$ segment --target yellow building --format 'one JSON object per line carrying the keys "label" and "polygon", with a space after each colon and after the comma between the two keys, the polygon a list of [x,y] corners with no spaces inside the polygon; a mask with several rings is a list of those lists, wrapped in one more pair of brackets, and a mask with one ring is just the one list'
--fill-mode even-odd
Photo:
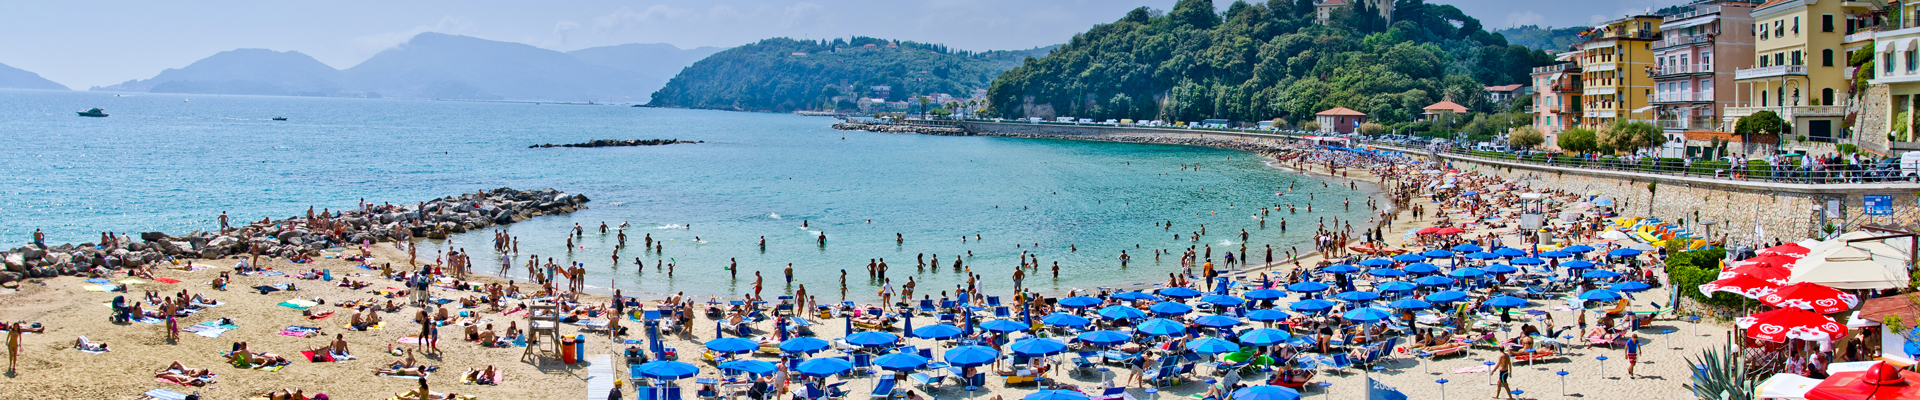
{"label": "yellow building", "polygon": [[1635,120],[1652,120],[1654,115],[1649,102],[1653,94],[1654,82],[1649,72],[1655,64],[1651,43],[1660,39],[1659,27],[1664,20],[1659,16],[1644,15],[1627,17],[1597,26],[1590,39],[1579,45],[1578,61],[1580,65],[1583,89],[1581,98],[1585,110],[1580,125],[1592,128],[1608,125],[1620,118]]}
{"label": "yellow building", "polygon": [[1852,28],[1849,15],[1864,14],[1877,10],[1873,4],[1863,1],[1823,0],[1772,0],[1753,10],[1755,47],[1754,65],[1735,71],[1736,82],[1750,84],[1749,107],[1730,107],[1724,116],[1729,127],[1740,118],[1762,110],[1774,111],[1791,124],[1793,132],[1784,132],[1783,139],[1803,137],[1810,141],[1832,142],[1847,138],[1841,126],[1850,85],[1847,70],[1846,36]]}

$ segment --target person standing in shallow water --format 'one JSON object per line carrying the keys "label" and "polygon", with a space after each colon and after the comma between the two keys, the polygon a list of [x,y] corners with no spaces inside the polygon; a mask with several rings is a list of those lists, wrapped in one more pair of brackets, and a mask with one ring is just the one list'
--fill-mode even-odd
{"label": "person standing in shallow water", "polygon": [[792,263],[788,263],[784,270],[785,281],[788,286],[792,285],[794,276]]}

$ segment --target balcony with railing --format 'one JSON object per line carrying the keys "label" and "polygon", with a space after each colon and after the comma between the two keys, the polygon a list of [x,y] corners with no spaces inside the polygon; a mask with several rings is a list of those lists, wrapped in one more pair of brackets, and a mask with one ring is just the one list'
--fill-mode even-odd
{"label": "balcony with railing", "polygon": [[1710,44],[1714,42],[1713,36],[1706,34],[1697,34],[1695,35],[1681,35],[1669,36],[1664,40],[1655,43],[1655,49],[1663,49],[1682,46],[1700,44]]}
{"label": "balcony with railing", "polygon": [[1767,78],[1785,76],[1803,76],[1807,75],[1806,65],[1778,65],[1774,66],[1742,69],[1736,70],[1736,78],[1741,80],[1750,79]]}
{"label": "balcony with railing", "polygon": [[1696,17],[1720,13],[1723,7],[1719,5],[1702,5],[1695,6],[1694,10],[1688,12],[1672,15],[1665,18],[1666,24],[1663,24],[1662,30],[1666,31],[1665,25],[1678,21],[1682,21]]}
{"label": "balcony with railing", "polygon": [[1726,107],[1722,114],[1729,118],[1735,118],[1748,116],[1760,111],[1772,111],[1778,114],[1783,118],[1790,119],[1798,117],[1822,117],[1841,116],[1845,115],[1845,106],[1829,105],[1831,106],[1784,106],[1748,107]]}
{"label": "balcony with railing", "polygon": [[1707,130],[1716,129],[1717,117],[1711,116],[1688,116],[1662,119],[1656,120],[1656,124],[1664,130]]}
{"label": "balcony with railing", "polygon": [[1654,71],[1655,76],[1667,76],[1684,74],[1703,73],[1709,73],[1713,72],[1713,64],[1696,63],[1698,64],[1670,64],[1658,67]]}
{"label": "balcony with railing", "polygon": [[1652,102],[1657,103],[1690,102],[1709,102],[1715,100],[1714,91],[1683,91],[1663,92],[1655,93],[1652,97]]}

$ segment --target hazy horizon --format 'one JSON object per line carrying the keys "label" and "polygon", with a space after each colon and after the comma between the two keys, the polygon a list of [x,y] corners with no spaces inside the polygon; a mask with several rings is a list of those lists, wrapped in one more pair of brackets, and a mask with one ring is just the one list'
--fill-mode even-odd
{"label": "hazy horizon", "polygon": [[[0,19],[0,34],[13,39],[0,42],[0,63],[32,72],[77,90],[151,77],[168,68],[178,68],[222,51],[249,48],[302,52],[336,69],[347,69],[422,32],[435,32],[520,43],[561,51],[634,43],[665,43],[684,49],[708,46],[726,48],[780,36],[808,39],[860,36],[938,43],[965,50],[1017,50],[1062,43],[1095,24],[1112,22],[1134,7],[1170,8],[1176,0],[1096,1],[932,0],[916,2],[749,0],[671,0],[630,3],[606,0],[591,0],[559,7],[495,1],[469,2],[437,1],[395,3],[355,1],[315,3],[209,2],[204,3],[96,2],[80,11],[65,3],[15,3]],[[1635,0],[1611,2],[1567,2],[1539,8],[1542,2],[1521,0],[1429,1],[1455,5],[1493,29],[1522,25],[1576,26],[1678,3],[1674,0]],[[1233,2],[1215,0],[1222,9]]]}

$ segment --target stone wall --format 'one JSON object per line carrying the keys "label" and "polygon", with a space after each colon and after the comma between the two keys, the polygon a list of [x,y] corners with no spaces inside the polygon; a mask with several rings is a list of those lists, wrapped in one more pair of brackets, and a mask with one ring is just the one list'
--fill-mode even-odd
{"label": "stone wall", "polygon": [[1887,134],[1891,129],[1891,98],[1889,88],[1885,85],[1869,85],[1862,97],[1858,120],[1855,125],[1854,134],[1859,146],[1864,149],[1880,154],[1888,154],[1889,146]]}

